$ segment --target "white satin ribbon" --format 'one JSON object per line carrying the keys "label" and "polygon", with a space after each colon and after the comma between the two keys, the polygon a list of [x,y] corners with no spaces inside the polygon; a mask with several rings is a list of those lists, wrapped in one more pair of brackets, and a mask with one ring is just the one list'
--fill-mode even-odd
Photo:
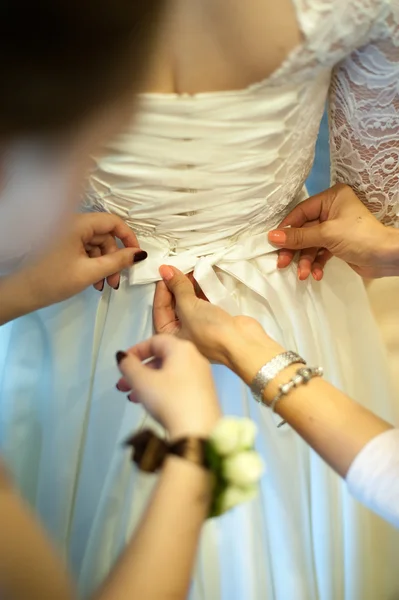
{"label": "white satin ribbon", "polygon": [[[130,268],[129,279],[130,285],[141,285],[155,282],[160,280],[159,269],[162,264],[167,264],[175,267],[185,273],[194,272],[194,277],[210,302],[219,306],[233,315],[241,314],[239,305],[217,276],[214,266],[229,273],[261,295],[264,288],[264,276],[276,269],[276,249],[268,242],[266,231],[252,235],[248,235],[227,247],[215,249],[213,253],[201,256],[195,248],[172,254],[168,245],[158,239],[146,239],[140,240],[141,247],[148,252],[148,259]],[[245,277],[250,265],[245,261],[271,253],[270,267],[262,270],[260,280],[252,270],[251,277]],[[240,263],[245,262],[245,269],[240,268]]]}

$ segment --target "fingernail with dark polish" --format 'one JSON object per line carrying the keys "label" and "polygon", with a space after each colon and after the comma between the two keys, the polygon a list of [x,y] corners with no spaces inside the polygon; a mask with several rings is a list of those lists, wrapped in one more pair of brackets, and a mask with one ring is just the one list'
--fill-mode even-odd
{"label": "fingernail with dark polish", "polygon": [[133,263],[137,263],[142,261],[146,259],[148,255],[146,251],[140,251],[135,254],[133,259]]}
{"label": "fingernail with dark polish", "polygon": [[127,357],[127,353],[122,351],[118,351],[116,354],[116,360],[118,365]]}
{"label": "fingernail with dark polish", "polygon": [[118,290],[120,286],[120,282],[119,281],[116,287],[114,287],[115,292],[116,291]]}
{"label": "fingernail with dark polish", "polygon": [[119,386],[119,383],[117,383],[116,386],[115,386],[118,391],[122,391],[121,390]]}
{"label": "fingernail with dark polish", "polygon": [[101,288],[97,291],[102,292],[104,290],[105,280],[102,281],[102,285]]}

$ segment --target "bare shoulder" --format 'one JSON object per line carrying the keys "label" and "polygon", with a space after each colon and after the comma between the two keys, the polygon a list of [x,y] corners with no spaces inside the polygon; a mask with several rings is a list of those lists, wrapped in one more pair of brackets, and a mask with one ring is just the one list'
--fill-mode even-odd
{"label": "bare shoulder", "polygon": [[280,66],[290,52],[302,43],[302,36],[295,9],[292,0],[245,0],[190,0],[175,0],[170,5],[159,40],[149,91],[188,93],[243,88],[266,78]]}

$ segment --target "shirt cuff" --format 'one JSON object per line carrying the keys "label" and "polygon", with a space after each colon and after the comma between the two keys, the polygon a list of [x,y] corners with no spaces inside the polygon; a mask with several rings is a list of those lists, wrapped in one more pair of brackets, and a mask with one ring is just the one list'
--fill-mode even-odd
{"label": "shirt cuff", "polygon": [[357,500],[395,526],[399,528],[399,429],[390,429],[371,440],[356,457],[349,470],[346,479],[349,491]]}

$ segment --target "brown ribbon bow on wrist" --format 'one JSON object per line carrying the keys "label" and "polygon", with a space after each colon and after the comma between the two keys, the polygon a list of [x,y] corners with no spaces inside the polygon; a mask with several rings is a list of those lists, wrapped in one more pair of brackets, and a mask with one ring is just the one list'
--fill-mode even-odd
{"label": "brown ribbon bow on wrist", "polygon": [[125,443],[125,445],[132,448],[132,460],[143,472],[152,473],[159,471],[162,467],[167,456],[171,454],[188,460],[202,467],[208,468],[206,456],[206,440],[200,438],[190,437],[184,438],[172,443],[168,443],[167,441],[160,438],[151,430],[145,430],[130,437]]}

